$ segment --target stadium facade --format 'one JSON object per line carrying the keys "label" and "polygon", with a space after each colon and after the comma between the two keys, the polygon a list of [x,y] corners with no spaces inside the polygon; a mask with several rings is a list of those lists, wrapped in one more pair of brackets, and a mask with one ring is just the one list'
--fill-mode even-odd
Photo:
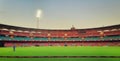
{"label": "stadium facade", "polygon": [[0,46],[3,47],[8,47],[16,45],[17,46],[120,46],[120,24],[116,25],[107,26],[103,27],[94,28],[80,29],[75,29],[75,27],[70,28],[72,29],[65,30],[59,29],[61,30],[55,29],[41,29],[29,28],[14,26],[4,24],[0,24]]}

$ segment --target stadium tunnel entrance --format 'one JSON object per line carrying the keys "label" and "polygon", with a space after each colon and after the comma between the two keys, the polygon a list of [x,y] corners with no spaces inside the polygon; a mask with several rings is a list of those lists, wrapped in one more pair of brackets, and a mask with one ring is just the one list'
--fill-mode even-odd
{"label": "stadium tunnel entrance", "polygon": [[0,47],[4,47],[4,42],[0,42]]}

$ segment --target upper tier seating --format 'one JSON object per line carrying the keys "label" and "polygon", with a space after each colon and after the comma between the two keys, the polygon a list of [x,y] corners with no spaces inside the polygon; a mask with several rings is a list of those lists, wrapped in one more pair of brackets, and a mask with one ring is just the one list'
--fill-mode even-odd
{"label": "upper tier seating", "polygon": [[50,40],[55,41],[64,41],[64,38],[50,38]]}
{"label": "upper tier seating", "polygon": [[100,40],[100,37],[87,37],[83,40],[90,41],[95,41]]}
{"label": "upper tier seating", "polygon": [[12,39],[8,36],[0,35],[0,40],[10,40]]}
{"label": "upper tier seating", "polygon": [[68,41],[78,41],[82,40],[82,38],[67,38]]}
{"label": "upper tier seating", "polygon": [[9,40],[22,41],[93,41],[106,40],[120,40],[120,35],[116,36],[104,36],[103,38],[97,37],[85,37],[84,39],[77,37],[79,38],[75,37],[74,38],[72,37],[64,38],[52,37],[54,38],[50,37],[52,38],[42,37],[32,37],[34,38],[27,37],[23,36],[25,37],[21,36],[15,36],[12,38],[8,36],[2,35],[0,35],[0,40],[5,40],[9,41]]}
{"label": "upper tier seating", "polygon": [[30,41],[32,39],[28,37],[20,37],[16,36],[11,40],[15,40],[19,41],[23,40],[26,41]]}
{"label": "upper tier seating", "polygon": [[118,36],[107,36],[103,37],[103,40],[120,40],[120,35]]}
{"label": "upper tier seating", "polygon": [[44,38],[34,37],[33,40],[36,41],[48,41],[48,38]]}

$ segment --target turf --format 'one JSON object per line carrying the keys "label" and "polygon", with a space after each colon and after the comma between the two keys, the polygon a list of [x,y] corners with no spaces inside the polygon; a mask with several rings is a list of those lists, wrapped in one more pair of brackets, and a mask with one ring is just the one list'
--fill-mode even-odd
{"label": "turf", "polygon": [[68,47],[55,47],[51,46],[53,47],[16,47],[16,51],[14,52],[13,53],[13,48],[11,47],[4,48],[0,48],[0,56],[120,56],[120,47],[70,47],[72,46]]}
{"label": "turf", "polygon": [[120,58],[0,58],[0,61],[120,61]]}
{"label": "turf", "polygon": [[[0,56],[120,56],[120,47],[110,47],[106,46],[102,47],[93,47],[89,46],[85,47],[75,46],[69,46],[65,47],[57,46],[58,47],[54,46],[48,46],[46,47],[16,47],[16,51],[14,52],[12,47],[0,48]],[[0,61],[120,61],[120,58],[0,58]]]}

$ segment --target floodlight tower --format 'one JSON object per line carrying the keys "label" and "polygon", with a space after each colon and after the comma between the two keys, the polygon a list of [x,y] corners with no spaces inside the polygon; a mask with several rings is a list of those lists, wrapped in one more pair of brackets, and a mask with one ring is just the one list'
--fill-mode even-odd
{"label": "floodlight tower", "polygon": [[39,28],[39,23],[42,12],[42,10],[38,9],[36,14],[37,22],[36,26],[37,25],[36,27]]}

